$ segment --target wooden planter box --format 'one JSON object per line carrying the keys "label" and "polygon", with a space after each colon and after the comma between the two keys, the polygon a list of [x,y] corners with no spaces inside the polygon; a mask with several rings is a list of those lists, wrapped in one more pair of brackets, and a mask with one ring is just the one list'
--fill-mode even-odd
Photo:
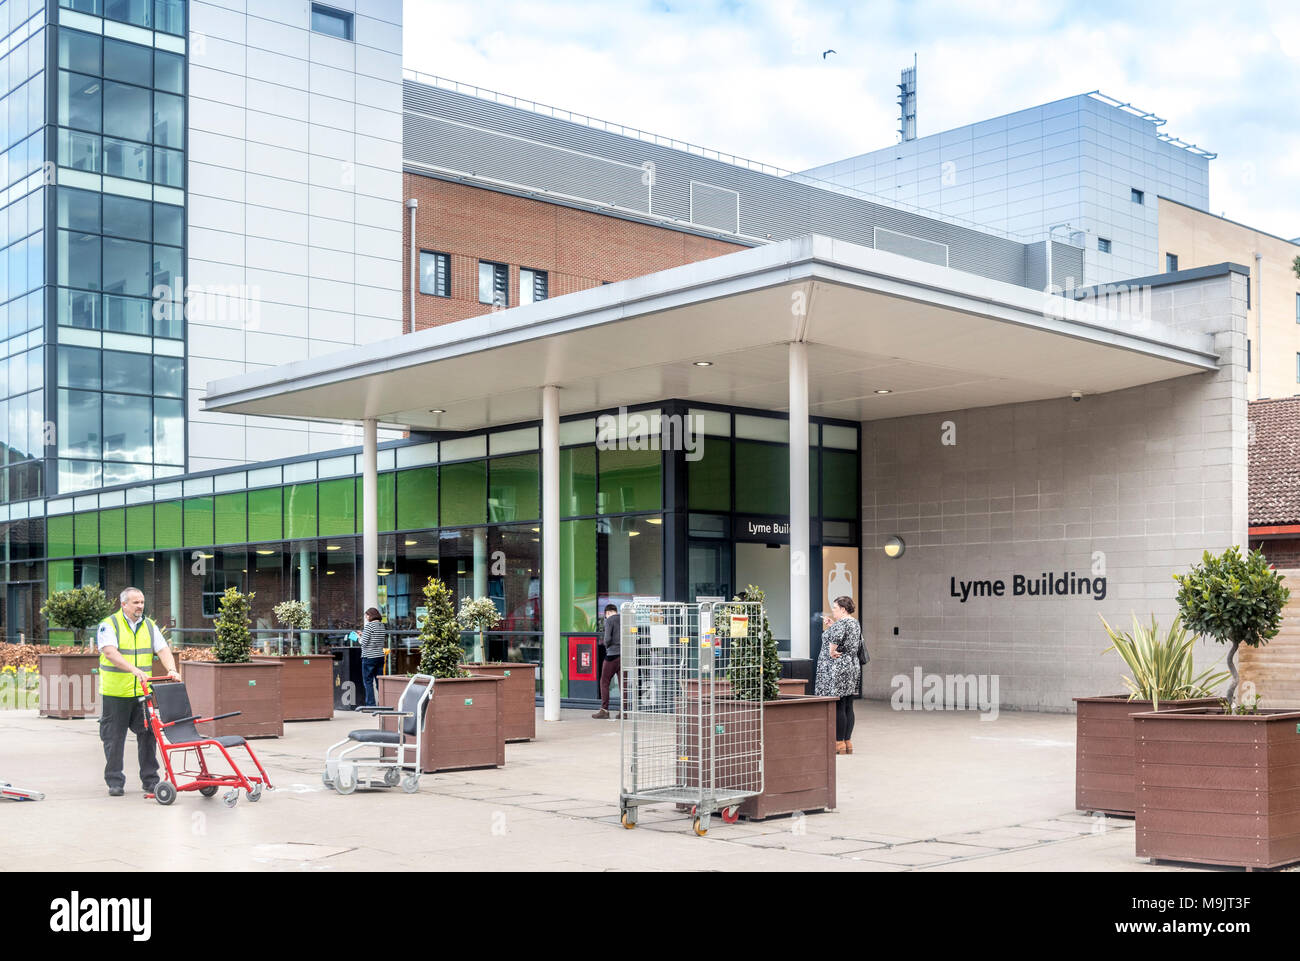
{"label": "wooden planter box", "polygon": [[[506,699],[504,694],[505,678],[480,675],[466,678],[440,679],[435,682],[434,693],[427,704],[422,749],[422,773],[459,769],[501,766],[505,764],[504,720]],[[380,706],[396,707],[409,679],[403,676],[382,675],[377,679]],[[388,720],[385,725],[391,730],[393,722]]]}
{"label": "wooden planter box", "polygon": [[499,663],[471,664],[464,665],[474,674],[503,678],[502,693],[504,700],[504,740],[509,741],[527,741],[536,738],[536,691],[535,680],[537,665],[533,663]]}
{"label": "wooden planter box", "polygon": [[778,680],[780,694],[783,696],[803,696],[809,694],[809,686],[810,682],[806,679],[798,678],[782,678]]}
{"label": "wooden planter box", "polygon": [[1300,861],[1300,710],[1272,710],[1256,715],[1225,715],[1209,707],[1138,714],[1133,719],[1136,735],[1136,855],[1151,859],[1240,866],[1250,869],[1276,867]]}
{"label": "wooden planter box", "polygon": [[67,719],[98,716],[100,709],[99,654],[70,654],[42,654],[38,656],[40,678],[39,687],[39,716]]}
{"label": "wooden planter box", "polygon": [[178,665],[189,696],[191,707],[197,716],[208,717],[232,711],[242,712],[237,716],[201,725],[198,732],[209,736],[238,735],[248,738],[278,737],[283,735],[283,708],[282,683],[283,667],[278,657],[233,664],[210,661],[185,661]]}
{"label": "wooden planter box", "polygon": [[782,814],[834,809],[836,802],[835,713],[837,698],[783,696],[778,700],[765,702],[763,745],[764,769],[764,791],[744,802],[739,812],[747,819],[761,819]]}
{"label": "wooden planter box", "polygon": [[332,656],[327,653],[323,655],[253,655],[253,661],[275,662],[283,665],[280,679],[284,721],[327,720],[333,718],[334,702],[334,677]]}
{"label": "wooden planter box", "polygon": [[[1132,818],[1135,812],[1134,757],[1135,752],[1133,714],[1150,712],[1152,701],[1130,701],[1127,694],[1105,696],[1073,698],[1077,708],[1076,728],[1076,809]],[[1217,706],[1219,701],[1216,697],[1162,702],[1159,710]]]}

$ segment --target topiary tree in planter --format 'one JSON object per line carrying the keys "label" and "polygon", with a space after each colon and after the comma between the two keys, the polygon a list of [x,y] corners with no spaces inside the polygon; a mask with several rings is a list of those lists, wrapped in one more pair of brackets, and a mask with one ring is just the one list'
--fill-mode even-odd
{"label": "topiary tree in planter", "polygon": [[1240,644],[1258,648],[1277,635],[1281,625],[1282,611],[1291,593],[1282,583],[1283,577],[1272,569],[1261,551],[1256,550],[1243,557],[1235,545],[1218,557],[1205,550],[1202,562],[1187,573],[1173,575],[1179,586],[1177,599],[1183,624],[1191,631],[1231,645],[1226,661],[1232,677],[1227,694],[1229,705],[1235,707],[1238,677],[1235,659]]}
{"label": "topiary tree in planter", "polygon": [[254,593],[243,594],[233,586],[226,589],[219,602],[219,613],[215,620],[216,638],[213,649],[217,663],[248,663],[251,659],[252,639],[251,630],[251,603]]}
{"label": "topiary tree in planter", "polygon": [[431,576],[423,590],[427,613],[420,626],[421,654],[418,672],[431,675],[437,679],[469,677],[469,672],[461,667],[465,652],[460,643],[460,626],[457,619],[450,589],[441,580]]}
{"label": "topiary tree in planter", "polygon": [[477,631],[478,641],[477,662],[487,662],[485,631],[494,627],[500,622],[501,617],[492,599],[485,596],[477,598],[463,598],[457,620],[464,629]]}
{"label": "topiary tree in planter", "polygon": [[307,633],[311,628],[311,612],[308,604],[298,600],[289,600],[276,605],[273,609],[274,615],[279,623],[301,633],[300,642],[302,654],[309,654],[310,638]]}
{"label": "topiary tree in planter", "polygon": [[116,606],[98,585],[86,585],[79,587],[55,592],[49,595],[39,611],[52,626],[62,629],[72,630],[78,643],[84,645],[87,641],[86,632],[114,613]]}
{"label": "topiary tree in planter", "polygon": [[[761,658],[762,666],[761,685],[750,670],[738,671],[733,669],[729,674],[732,693],[740,700],[755,700],[760,697],[766,701],[779,699],[780,693],[779,681],[781,670],[779,652],[764,605],[765,591],[753,585],[747,585],[746,589],[732,599],[737,602],[750,602],[759,604],[763,612],[761,625],[749,625],[744,637],[732,637],[732,662],[748,665]],[[730,626],[718,625],[718,633],[723,634]]]}

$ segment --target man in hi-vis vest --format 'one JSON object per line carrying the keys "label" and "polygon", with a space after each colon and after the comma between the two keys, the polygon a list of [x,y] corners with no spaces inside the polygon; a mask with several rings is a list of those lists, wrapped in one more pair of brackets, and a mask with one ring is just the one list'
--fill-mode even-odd
{"label": "man in hi-vis vest", "polygon": [[142,615],[146,599],[139,589],[129,586],[120,595],[121,609],[100,623],[97,634],[101,702],[100,735],[106,759],[105,778],[111,796],[123,796],[126,778],[123,769],[125,741],[128,730],[136,734],[141,781],[146,794],[151,793],[158,781],[159,766],[153,736],[146,725],[141,680],[149,678],[155,652],[170,676],[179,681],[172,652],[153,620]]}

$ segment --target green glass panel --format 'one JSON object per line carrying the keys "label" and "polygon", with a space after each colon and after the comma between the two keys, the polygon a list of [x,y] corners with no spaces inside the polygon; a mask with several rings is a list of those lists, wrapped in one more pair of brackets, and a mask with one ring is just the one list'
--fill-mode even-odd
{"label": "green glass panel", "polygon": [[[377,482],[377,506],[379,531],[383,532],[396,530],[396,489],[394,472],[378,473]],[[355,492],[357,509],[356,524],[356,532],[362,534],[364,517],[363,478],[359,476],[355,479]]]}
{"label": "green glass panel", "polygon": [[397,528],[403,530],[433,528],[438,526],[438,473],[436,467],[424,467],[396,472],[397,514]]}
{"label": "green glass panel", "polygon": [[809,454],[809,511],[811,517],[816,517],[819,512],[819,507],[821,499],[820,494],[819,472],[817,451],[814,447]]}
{"label": "green glass panel", "polygon": [[318,535],[317,524],[317,485],[312,483],[285,486],[284,499],[285,538],[290,539],[314,538]]}
{"label": "green glass panel", "polygon": [[731,443],[728,439],[705,436],[700,442],[700,460],[687,461],[688,487],[688,503],[691,510],[731,511]]}
{"label": "green glass panel", "polygon": [[662,509],[662,455],[658,450],[614,450],[599,452],[599,489],[598,506],[600,513],[609,514]]}
{"label": "green glass panel", "polygon": [[560,572],[561,596],[561,632],[589,632],[597,629],[597,580],[596,519],[561,521]]}
{"label": "green glass panel", "polygon": [[126,508],[126,516],[127,550],[132,552],[141,551],[152,551],[154,547],[154,510],[153,505],[139,505]]}
{"label": "green glass panel", "polygon": [[99,548],[98,513],[93,511],[73,515],[74,519],[74,529],[75,553],[79,556],[98,554]]}
{"label": "green glass panel", "polygon": [[248,492],[249,541],[254,543],[281,540],[284,535],[283,521],[282,488],[273,488],[252,490]]}
{"label": "green glass panel", "polygon": [[512,456],[496,458],[490,461],[489,521],[510,521],[533,520],[540,518],[539,459],[540,455],[536,453],[526,453]]}
{"label": "green glass panel", "polygon": [[823,465],[824,471],[823,484],[824,516],[830,518],[855,519],[858,513],[858,486],[859,464],[857,452],[830,450],[823,450]]}
{"label": "green glass panel", "polygon": [[335,480],[323,481],[318,484],[319,510],[319,536],[351,535],[356,532],[357,526],[358,503],[356,485],[352,478],[344,478]]}
{"label": "green glass panel", "polygon": [[64,561],[51,561],[47,563],[47,574],[49,589],[51,593],[56,591],[72,589],[75,585],[74,580],[74,563],[71,559]]}
{"label": "green glass panel", "polygon": [[742,513],[787,515],[789,510],[789,468],[787,446],[737,440],[735,444],[736,476],[735,493],[736,511]]}
{"label": "green glass panel", "polygon": [[182,508],[180,502],[173,501],[155,504],[155,546],[159,549],[179,549],[183,546],[182,531]]}
{"label": "green glass panel", "polygon": [[244,491],[216,495],[214,499],[214,544],[241,544],[246,542],[248,537],[247,510],[248,495]]}
{"label": "green glass panel", "polygon": [[74,552],[73,527],[73,515],[57,515],[47,518],[47,546],[48,556],[52,558],[65,557],[71,557]]}
{"label": "green glass panel", "polygon": [[124,507],[101,511],[99,516],[100,522],[100,547],[101,553],[109,554],[114,553],[123,553],[126,549],[126,517]]}
{"label": "green glass panel", "polygon": [[447,465],[441,467],[441,512],[442,526],[450,527],[481,524],[486,521],[487,465],[484,460]]}
{"label": "green glass panel", "polygon": [[206,546],[214,543],[213,496],[203,496],[184,500],[184,530],[185,546]]}
{"label": "green glass panel", "polygon": [[596,448],[592,446],[561,450],[559,463],[560,483],[560,503],[561,517],[590,515],[596,513]]}

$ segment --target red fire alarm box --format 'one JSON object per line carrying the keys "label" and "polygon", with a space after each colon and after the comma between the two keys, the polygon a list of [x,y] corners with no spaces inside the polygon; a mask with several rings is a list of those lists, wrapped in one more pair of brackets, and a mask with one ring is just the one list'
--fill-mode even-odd
{"label": "red fire alarm box", "polygon": [[569,667],[568,680],[573,681],[597,681],[597,657],[596,653],[597,637],[569,637]]}

